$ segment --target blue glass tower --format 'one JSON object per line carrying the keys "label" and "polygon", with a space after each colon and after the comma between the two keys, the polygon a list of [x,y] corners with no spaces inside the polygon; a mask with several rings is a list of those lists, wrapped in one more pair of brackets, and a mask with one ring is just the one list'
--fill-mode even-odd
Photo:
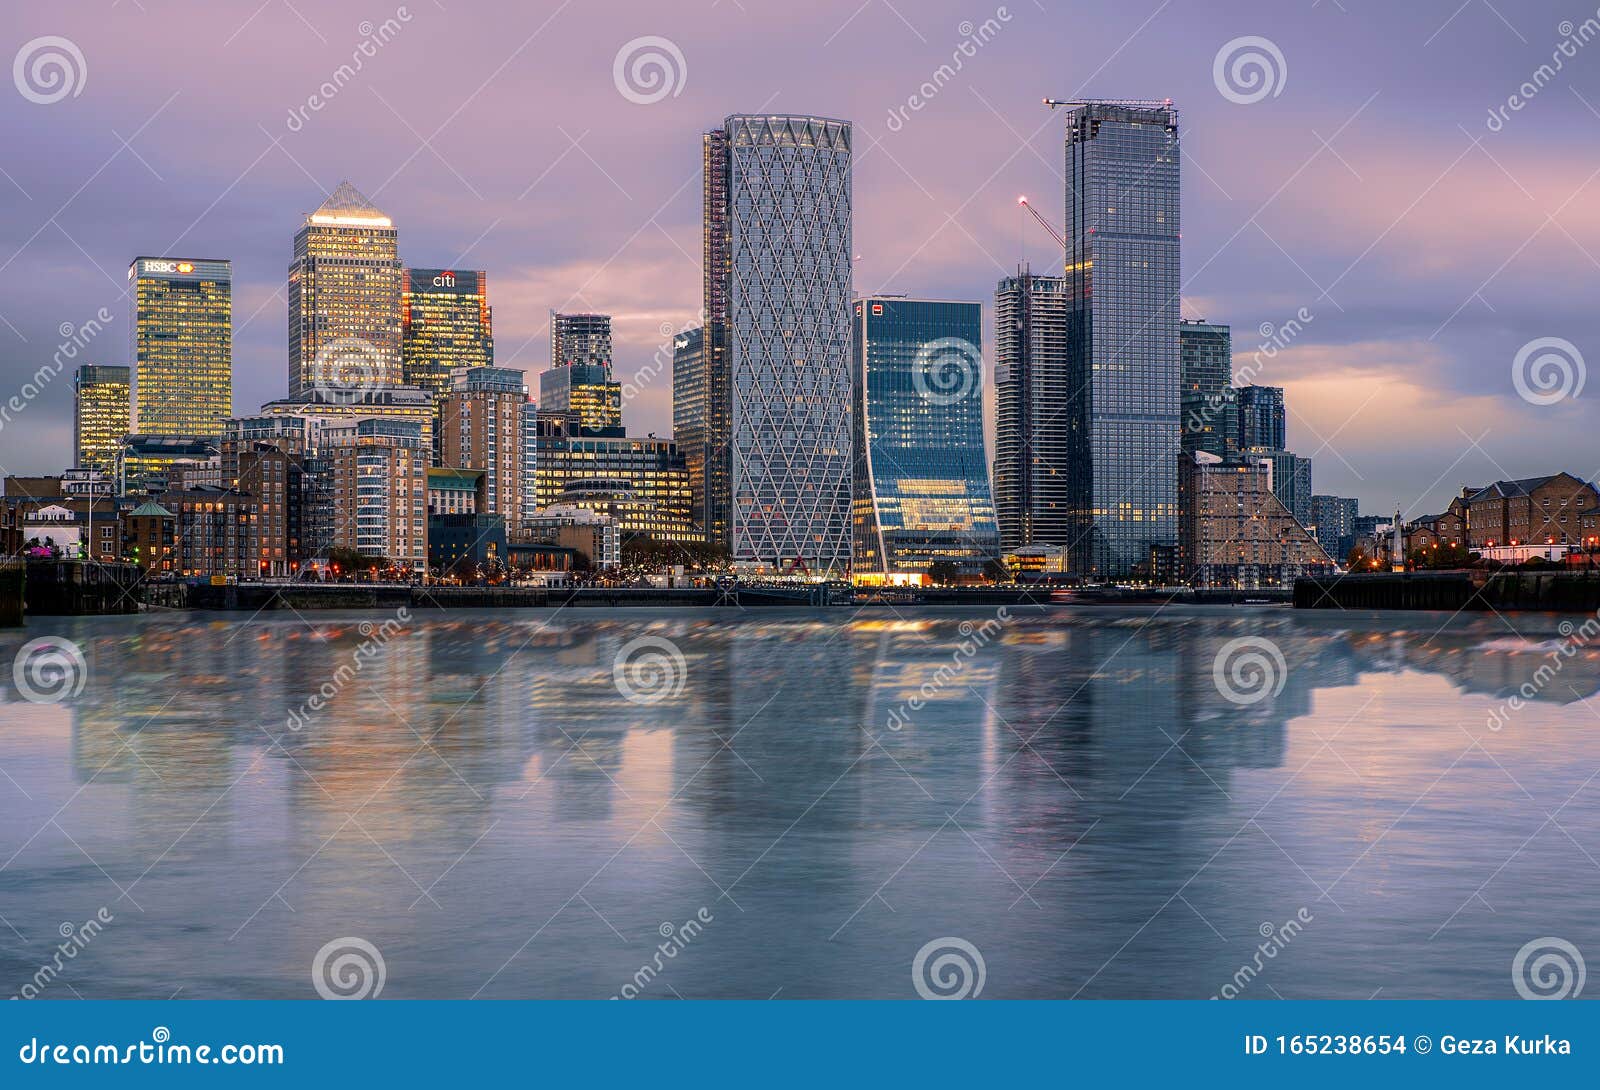
{"label": "blue glass tower", "polygon": [[999,535],[988,475],[983,428],[980,304],[874,296],[854,301],[852,331],[852,398],[854,421],[853,573],[858,580],[870,582],[911,582],[942,562],[948,574],[979,576],[986,561],[999,554]]}

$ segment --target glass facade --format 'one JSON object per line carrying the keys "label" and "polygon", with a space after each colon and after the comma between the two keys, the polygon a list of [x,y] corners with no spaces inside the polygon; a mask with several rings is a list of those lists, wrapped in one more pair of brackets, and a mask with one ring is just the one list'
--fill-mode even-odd
{"label": "glass facade", "polygon": [[714,531],[712,518],[708,518],[706,466],[709,429],[707,375],[706,332],[704,327],[697,327],[678,334],[674,341],[672,390],[673,402],[673,437],[684,457],[691,484],[693,521],[705,531],[709,541],[721,541],[720,535]]}
{"label": "glass facade", "polygon": [[228,261],[215,260],[139,257],[129,267],[128,278],[132,283],[133,429],[142,435],[218,437],[232,414],[232,344],[231,267]]}
{"label": "glass facade", "polygon": [[663,523],[678,527],[677,540],[690,533],[692,498],[688,470],[674,440],[585,435],[574,413],[541,413],[537,416],[536,497],[538,508],[572,502],[569,490],[624,495],[641,511],[648,510],[658,513]]}
{"label": "glass facade", "polygon": [[494,353],[491,309],[487,301],[487,277],[485,272],[432,269],[406,269],[401,301],[402,365],[404,384],[428,390],[438,403],[451,388],[451,375],[456,369],[493,366]]}
{"label": "glass facade", "polygon": [[983,430],[981,304],[868,296],[854,303],[852,350],[854,425],[853,576],[866,580],[928,574],[935,563],[953,564],[960,574],[980,577],[985,562],[999,554],[999,535],[989,485]]}
{"label": "glass facade", "polygon": [[131,372],[128,367],[84,365],[76,371],[74,421],[75,468],[110,470],[114,465],[124,437],[131,431],[130,405],[131,391]]}
{"label": "glass facade", "polygon": [[578,364],[598,365],[609,371],[613,362],[612,351],[611,316],[604,314],[566,314],[550,311],[551,365],[556,368]]}
{"label": "glass facade", "polygon": [[1071,539],[1066,471],[1070,422],[1066,414],[1068,388],[1066,346],[1067,312],[1064,278],[1033,275],[1024,268],[1017,275],[1000,281],[996,294],[996,444],[994,474],[994,496],[1003,547],[1008,550],[1038,545],[1062,549]]}
{"label": "glass facade", "polygon": [[1187,455],[1200,450],[1223,459],[1239,451],[1238,418],[1232,379],[1231,327],[1219,324],[1183,321],[1179,327],[1182,386],[1181,400],[1183,421],[1182,450]]}
{"label": "glass facade", "polygon": [[1239,448],[1260,447],[1281,450],[1286,448],[1286,412],[1283,388],[1251,385],[1237,389]]}
{"label": "glass facade", "polygon": [[1073,525],[1068,545],[1075,570],[1092,579],[1122,579],[1148,565],[1152,550],[1175,550],[1178,535],[1177,468],[1181,430],[1179,345],[1180,259],[1179,149],[1177,112],[1170,102],[1089,102],[1068,111],[1066,143],[1066,278],[1069,300],[1067,347],[1069,370],[1067,479]]}
{"label": "glass facade", "polygon": [[1245,448],[1244,455],[1247,461],[1266,462],[1270,468],[1270,489],[1285,508],[1303,526],[1313,525],[1312,460],[1281,449],[1257,446]]}
{"label": "glass facade", "polygon": [[401,322],[402,268],[397,253],[397,233],[391,220],[346,181],[306,221],[295,237],[288,284],[289,394],[291,401],[313,396],[323,400],[341,400],[378,387],[402,385]]}
{"label": "glass facade", "polygon": [[842,573],[849,565],[851,550],[850,382],[852,129],[848,122],[806,116],[733,114],[705,144],[706,171],[721,170],[720,179],[706,178],[707,329],[726,338],[726,383],[721,382],[715,363],[709,369],[712,404],[727,398],[726,443],[716,434],[708,446],[726,449],[727,479],[715,481],[724,494],[711,502],[727,511],[727,538],[733,559],[816,573]]}
{"label": "glass facade", "polygon": [[540,374],[538,404],[541,409],[554,412],[576,412],[584,429],[598,431],[622,428],[621,403],[621,383],[612,380],[609,364],[587,363],[554,366]]}

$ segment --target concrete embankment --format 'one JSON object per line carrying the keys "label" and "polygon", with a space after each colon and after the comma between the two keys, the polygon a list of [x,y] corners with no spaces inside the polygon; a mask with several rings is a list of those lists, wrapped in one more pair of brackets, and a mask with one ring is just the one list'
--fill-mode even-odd
{"label": "concrete embankment", "polygon": [[29,615],[48,616],[128,614],[137,613],[144,598],[143,573],[136,565],[117,563],[88,563],[80,561],[30,560],[26,562],[25,595],[26,610]]}
{"label": "concrete embankment", "polygon": [[1489,572],[1465,571],[1380,573],[1298,579],[1293,602],[1297,608],[1332,609],[1470,611],[1525,611],[1594,612],[1600,609],[1600,572]]}

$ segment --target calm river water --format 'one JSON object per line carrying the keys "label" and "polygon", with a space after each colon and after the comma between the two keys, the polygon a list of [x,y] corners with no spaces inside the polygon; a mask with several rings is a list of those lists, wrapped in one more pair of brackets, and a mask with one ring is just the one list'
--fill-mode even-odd
{"label": "calm river water", "polygon": [[[354,938],[368,988],[387,998],[913,997],[944,982],[986,997],[1361,998],[1516,997],[1512,961],[1529,941],[1553,938],[1600,958],[1600,646],[1556,618],[1091,607],[851,612],[589,610],[420,613],[400,619],[370,614],[39,619],[0,641],[0,998],[32,986],[44,998],[313,998]],[[59,703],[47,677],[4,669],[41,636],[78,647]]]}

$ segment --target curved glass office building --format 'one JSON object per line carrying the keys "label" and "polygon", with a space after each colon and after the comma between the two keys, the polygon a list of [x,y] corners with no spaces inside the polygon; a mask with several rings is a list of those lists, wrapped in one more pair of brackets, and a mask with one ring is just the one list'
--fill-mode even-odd
{"label": "curved glass office building", "polygon": [[707,433],[691,460],[704,472],[708,531],[727,546],[735,563],[775,567],[785,572],[844,573],[851,554],[850,424],[848,359],[851,292],[851,124],[806,115],[732,115],[704,137],[706,277],[704,367]]}
{"label": "curved glass office building", "polygon": [[988,472],[983,429],[980,304],[878,296],[855,300],[852,326],[854,433],[853,574],[858,581],[872,583],[918,583],[940,563],[943,574],[978,578],[986,561],[999,555],[999,537]]}

